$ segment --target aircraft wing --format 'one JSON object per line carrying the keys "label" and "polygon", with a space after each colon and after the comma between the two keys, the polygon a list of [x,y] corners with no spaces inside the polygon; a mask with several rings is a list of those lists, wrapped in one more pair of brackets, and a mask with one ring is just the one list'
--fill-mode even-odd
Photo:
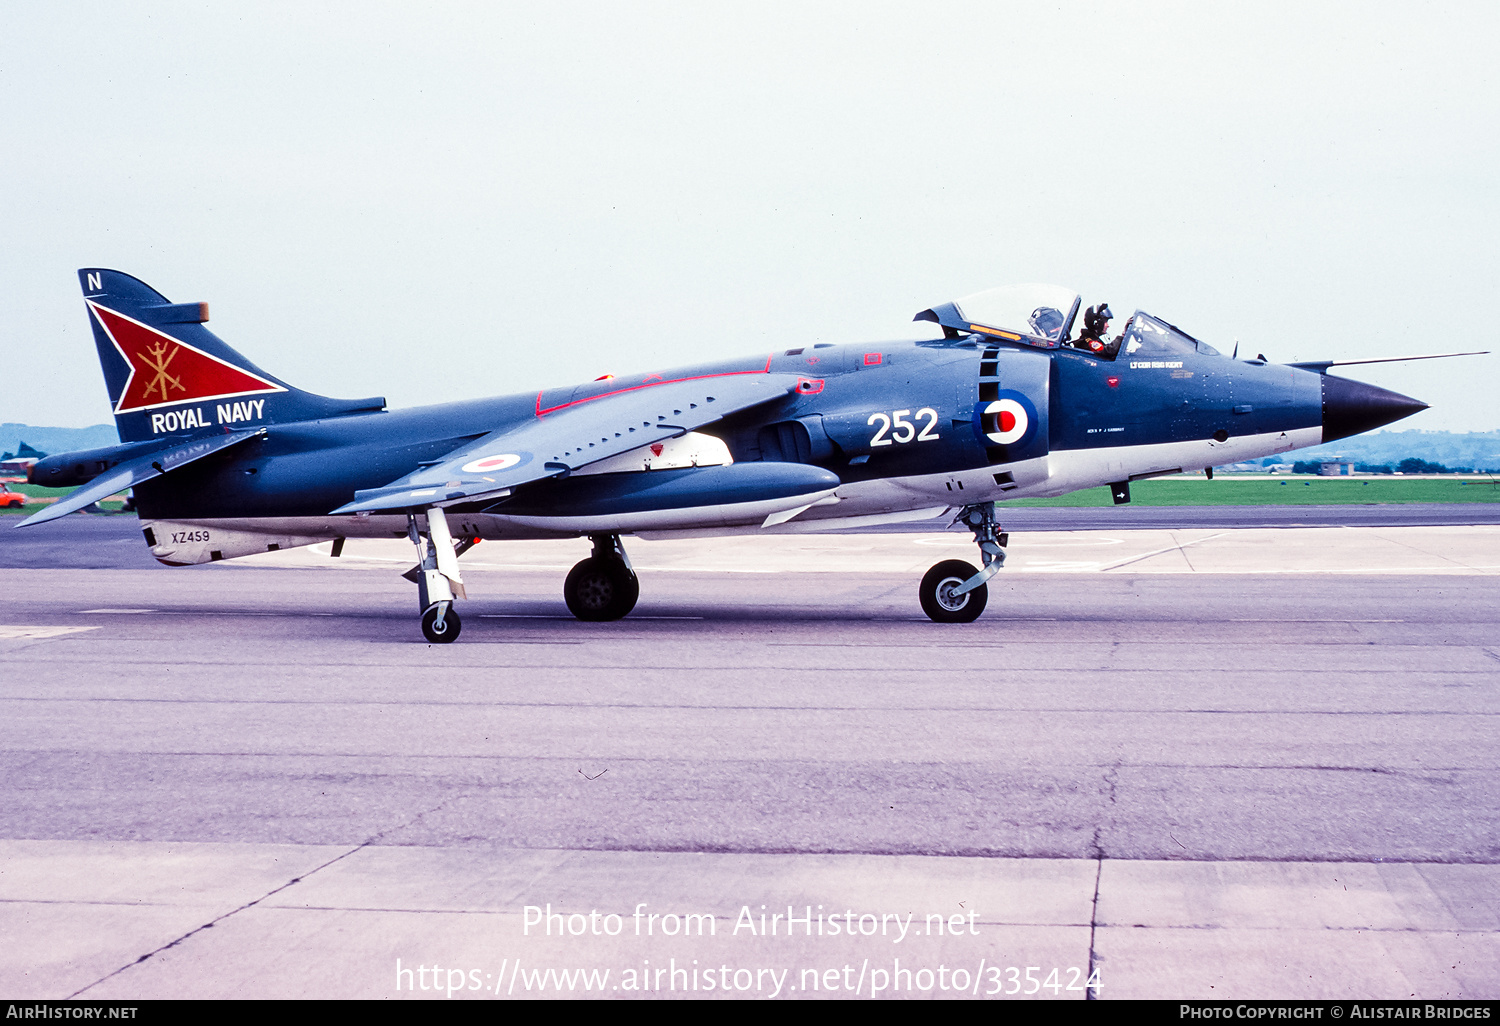
{"label": "aircraft wing", "polygon": [[753,372],[663,381],[579,401],[548,413],[539,413],[533,421],[493,432],[431,464],[380,488],[355,492],[354,501],[332,511],[334,515],[411,510],[505,497],[515,487],[544,478],[562,476],[591,463],[702,427],[730,414],[790,393],[800,379],[794,375]]}
{"label": "aircraft wing", "polygon": [[18,524],[18,528],[51,521],[83,508],[110,495],[215,453],[266,434],[265,428],[195,439],[148,453],[123,462]]}

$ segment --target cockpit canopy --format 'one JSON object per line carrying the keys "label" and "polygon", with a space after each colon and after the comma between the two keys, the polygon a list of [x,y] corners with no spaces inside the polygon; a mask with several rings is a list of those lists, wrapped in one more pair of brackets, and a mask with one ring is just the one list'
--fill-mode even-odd
{"label": "cockpit canopy", "polygon": [[937,322],[950,334],[979,333],[1054,349],[1067,339],[1080,304],[1080,294],[1064,287],[1044,284],[1021,284],[990,289],[923,311],[913,319]]}
{"label": "cockpit canopy", "polygon": [[[990,289],[921,311],[914,319],[939,323],[949,338],[978,334],[1049,349],[1071,344],[1082,347],[1080,341],[1072,340],[1072,330],[1081,302],[1079,293],[1061,286],[1042,284],[1020,284]],[[1219,355],[1216,349],[1158,318],[1137,310],[1104,349],[1091,354],[1112,362],[1118,356],[1160,359],[1188,353]]]}
{"label": "cockpit canopy", "polygon": [[1170,323],[1137,310],[1129,320],[1121,335],[1124,357],[1146,359],[1161,359],[1196,354],[1211,356],[1221,355],[1214,347],[1189,335]]}

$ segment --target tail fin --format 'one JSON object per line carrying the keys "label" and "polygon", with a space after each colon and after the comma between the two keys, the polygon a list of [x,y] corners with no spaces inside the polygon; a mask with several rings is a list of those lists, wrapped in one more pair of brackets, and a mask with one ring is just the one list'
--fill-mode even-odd
{"label": "tail fin", "polygon": [[97,348],[121,442],[216,433],[279,422],[298,421],[384,408],[385,399],[336,400],[298,390],[255,366],[202,325],[208,318],[207,303],[174,304],[140,280],[114,270],[85,268],[79,271]]}

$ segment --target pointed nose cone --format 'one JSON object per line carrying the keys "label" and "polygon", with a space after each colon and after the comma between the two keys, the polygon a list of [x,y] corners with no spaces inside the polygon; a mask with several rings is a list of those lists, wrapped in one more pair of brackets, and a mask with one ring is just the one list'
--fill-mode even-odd
{"label": "pointed nose cone", "polygon": [[1357,381],[1324,374],[1322,378],[1323,443],[1366,432],[1401,419],[1428,408],[1427,404],[1395,392]]}

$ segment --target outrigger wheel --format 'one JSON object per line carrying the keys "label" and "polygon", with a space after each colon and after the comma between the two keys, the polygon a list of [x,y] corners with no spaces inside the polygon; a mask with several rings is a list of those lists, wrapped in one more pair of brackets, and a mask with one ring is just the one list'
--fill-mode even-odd
{"label": "outrigger wheel", "polygon": [[450,643],[457,639],[461,630],[461,622],[460,617],[449,602],[436,602],[427,608],[422,615],[421,622],[422,631],[428,641],[435,644]]}
{"label": "outrigger wheel", "polygon": [[589,537],[594,544],[594,554],[575,565],[568,574],[564,586],[564,596],[568,609],[580,620],[592,622],[618,621],[634,608],[639,596],[639,581],[629,564],[617,535],[598,535]]}
{"label": "outrigger wheel", "polygon": [[408,513],[408,536],[417,550],[418,564],[402,576],[417,584],[422,633],[429,642],[435,644],[451,643],[459,637],[461,621],[454,607],[454,597],[465,597],[457,556],[474,544],[474,539],[466,538],[456,545],[449,530],[442,508],[434,507],[426,511],[427,531],[422,533],[416,514]]}

